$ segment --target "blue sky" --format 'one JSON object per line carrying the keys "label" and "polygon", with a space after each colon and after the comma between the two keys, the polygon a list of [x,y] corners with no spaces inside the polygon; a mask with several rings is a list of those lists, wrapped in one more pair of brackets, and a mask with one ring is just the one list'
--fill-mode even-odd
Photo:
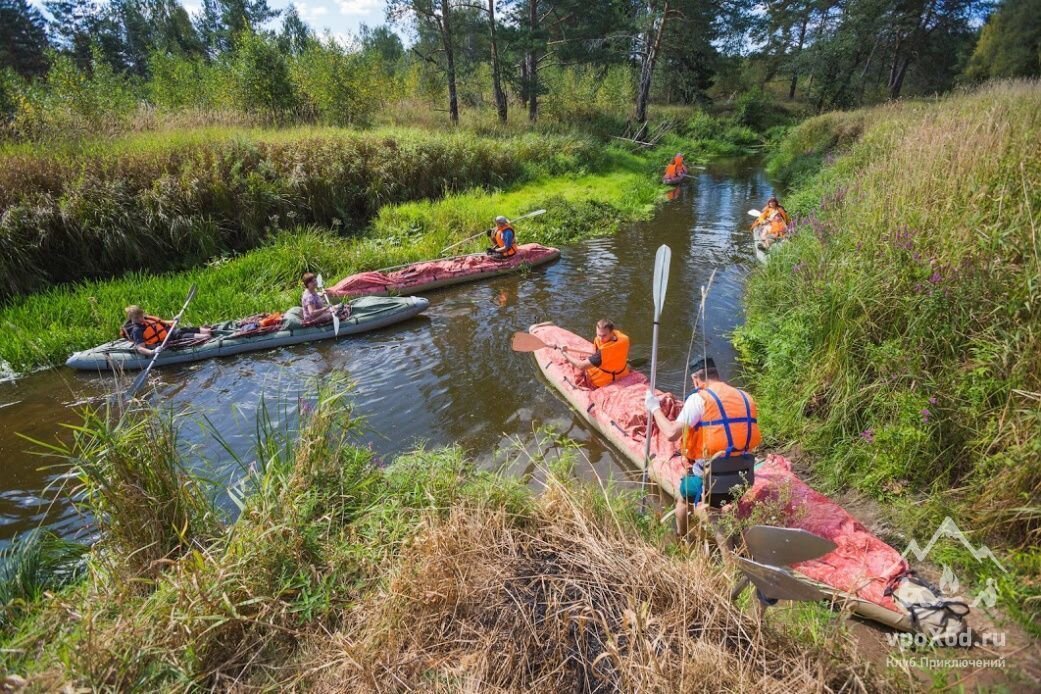
{"label": "blue sky", "polygon": [[[295,4],[303,20],[321,34],[328,30],[333,36],[342,41],[357,33],[358,25],[365,24],[375,26],[385,22],[385,0],[296,0]],[[201,0],[180,0],[192,16],[198,12],[202,4]],[[269,4],[276,9],[283,9],[289,6],[291,0],[269,0]],[[31,0],[34,5],[43,8],[43,0]]]}

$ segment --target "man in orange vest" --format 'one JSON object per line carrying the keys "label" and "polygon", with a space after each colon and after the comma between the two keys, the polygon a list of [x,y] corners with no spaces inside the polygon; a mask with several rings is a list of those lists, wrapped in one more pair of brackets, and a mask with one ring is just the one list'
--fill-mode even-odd
{"label": "man in orange vest", "polygon": [[489,236],[493,245],[487,251],[488,254],[498,259],[505,259],[513,256],[517,253],[515,232],[509,220],[504,216],[498,216],[495,220],[496,227],[488,231]]}
{"label": "man in orange vest", "polygon": [[593,342],[595,352],[587,358],[579,359],[569,355],[567,345],[558,347],[571,365],[584,370],[585,375],[594,388],[599,388],[609,384],[629,374],[628,363],[628,355],[630,342],[628,336],[616,329],[614,323],[607,319],[600,319],[596,325],[597,334]]}
{"label": "man in orange vest", "polygon": [[[148,315],[138,306],[132,305],[125,308],[125,312],[127,319],[120,331],[121,336],[132,343],[139,354],[149,357],[153,356],[157,347],[162,344],[173,323],[154,316]],[[170,340],[176,340],[188,337],[210,338],[212,334],[211,328],[205,326],[200,328],[180,327],[173,330]]]}
{"label": "man in orange vest", "polygon": [[646,397],[646,406],[655,423],[671,442],[682,438],[681,451],[687,461],[688,471],[681,481],[676,508],[676,523],[678,536],[685,537],[688,529],[688,515],[691,505],[696,505],[706,497],[710,508],[719,508],[732,501],[739,489],[754,482],[755,457],[752,453],[761,443],[756,404],[749,394],[722,382],[712,358],[692,363],[693,394],[689,395],[676,421],[670,420],[661,412],[659,399],[649,390]]}

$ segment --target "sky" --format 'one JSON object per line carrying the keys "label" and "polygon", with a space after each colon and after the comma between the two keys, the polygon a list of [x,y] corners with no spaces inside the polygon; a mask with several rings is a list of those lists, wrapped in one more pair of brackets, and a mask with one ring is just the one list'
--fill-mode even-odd
{"label": "sky", "polygon": [[[303,20],[321,35],[327,30],[340,41],[345,43],[349,36],[356,34],[359,26],[363,24],[374,26],[385,23],[385,0],[295,0],[295,5]],[[180,0],[193,17],[201,8],[202,0]],[[283,9],[289,6],[291,0],[269,0],[269,5],[275,9]],[[35,5],[43,10],[43,0],[30,0]],[[280,20],[276,20],[275,25],[280,25]]]}

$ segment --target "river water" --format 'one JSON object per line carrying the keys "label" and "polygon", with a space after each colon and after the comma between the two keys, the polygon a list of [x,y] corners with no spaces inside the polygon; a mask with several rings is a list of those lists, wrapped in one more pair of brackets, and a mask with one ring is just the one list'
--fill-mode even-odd
{"label": "river water", "polygon": [[[421,317],[389,328],[338,341],[296,346],[154,371],[151,378],[155,401],[188,413],[182,420],[181,440],[211,465],[210,473],[231,480],[239,469],[202,422],[206,417],[234,450],[247,459],[254,439],[257,411],[263,399],[269,410],[292,421],[301,395],[313,395],[314,383],[342,377],[354,383],[355,411],[365,419],[361,437],[383,460],[417,447],[459,444],[486,468],[513,460],[511,473],[538,477],[538,471],[525,455],[494,456],[496,448],[530,449],[545,438],[537,432],[546,425],[580,443],[585,461],[578,466],[578,475],[638,484],[641,475],[582,421],[540,378],[532,357],[510,351],[510,334],[547,319],[592,339],[597,318],[610,317],[632,340],[630,359],[649,358],[651,338],[651,283],[655,251],[661,243],[672,247],[671,274],[660,331],[659,387],[676,392],[681,391],[688,347],[698,312],[700,289],[717,270],[706,309],[708,351],[726,377],[737,378],[729,332],[742,321],[741,300],[745,277],[756,264],[746,210],[760,207],[773,190],[756,161],[737,160],[713,164],[680,187],[650,222],[629,225],[617,234],[564,247],[561,260],[528,273],[445,289],[429,295],[432,307]],[[66,423],[76,423],[75,405],[102,400],[114,388],[114,380],[58,368],[0,385],[0,545],[16,533],[44,523],[70,538],[89,531],[90,522],[74,512],[67,494],[56,493],[65,468],[22,437],[54,442]],[[696,344],[702,343],[702,326],[697,326]]]}

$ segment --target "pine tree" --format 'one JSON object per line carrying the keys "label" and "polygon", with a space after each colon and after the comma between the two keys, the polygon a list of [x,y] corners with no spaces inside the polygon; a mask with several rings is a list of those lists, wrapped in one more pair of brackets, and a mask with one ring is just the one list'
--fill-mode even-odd
{"label": "pine tree", "polygon": [[0,69],[9,68],[24,77],[30,77],[45,73],[48,66],[46,55],[48,44],[46,32],[46,22],[41,13],[26,0],[0,0]]}

